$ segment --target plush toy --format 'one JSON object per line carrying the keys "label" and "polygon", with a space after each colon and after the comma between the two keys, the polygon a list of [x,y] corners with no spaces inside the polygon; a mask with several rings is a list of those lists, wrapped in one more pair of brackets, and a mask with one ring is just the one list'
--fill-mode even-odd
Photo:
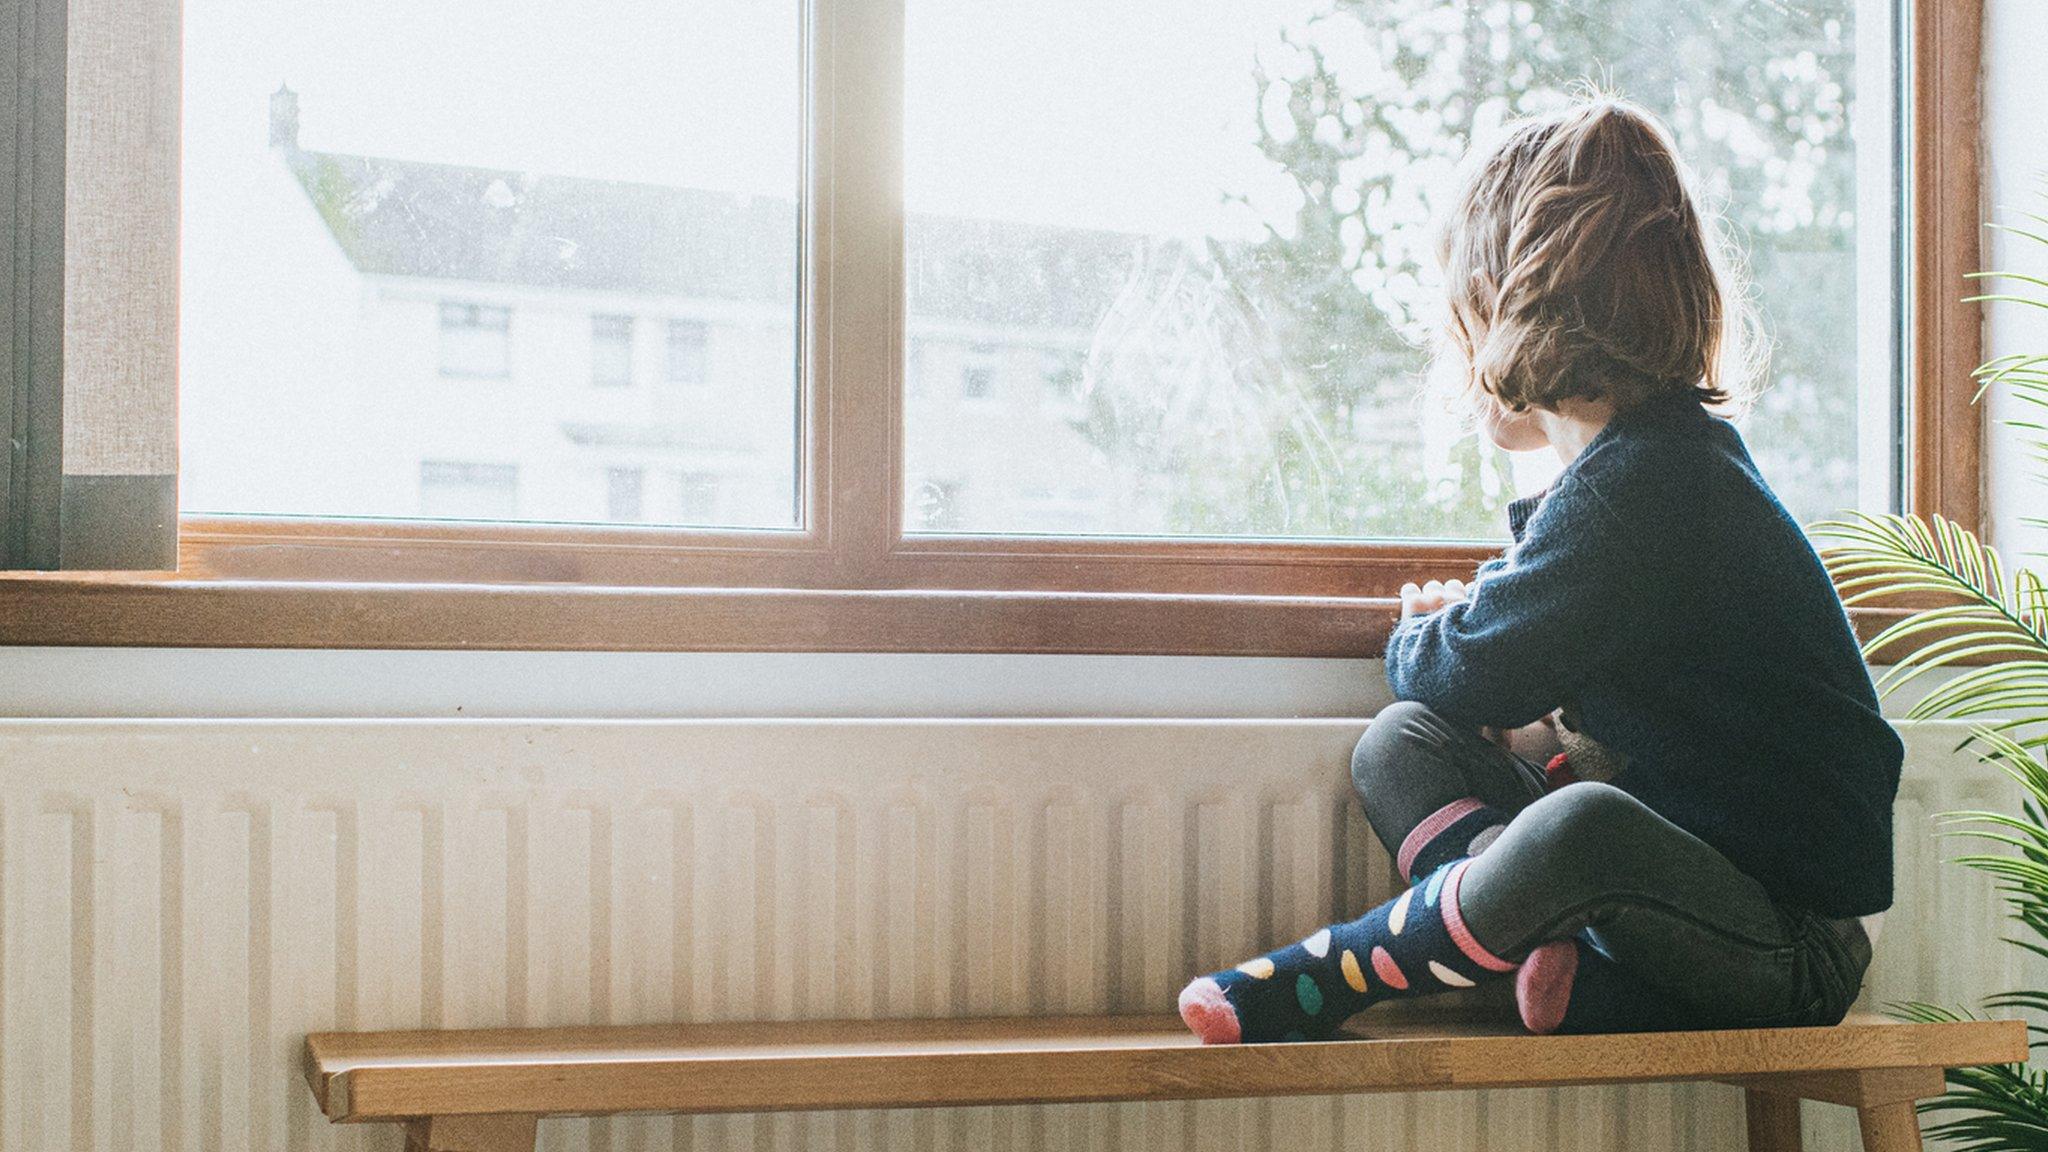
{"label": "plush toy", "polygon": [[1575,781],[1610,782],[1621,775],[1626,766],[1626,758],[1605,747],[1583,733],[1572,708],[1566,707],[1558,713],[1555,728],[1562,751],[1551,758],[1545,767],[1547,790],[1553,791]]}

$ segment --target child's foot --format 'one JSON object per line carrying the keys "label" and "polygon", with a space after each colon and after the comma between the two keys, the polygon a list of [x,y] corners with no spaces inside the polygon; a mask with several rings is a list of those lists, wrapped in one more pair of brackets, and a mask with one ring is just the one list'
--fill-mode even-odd
{"label": "child's foot", "polygon": [[1529,953],[1516,973],[1516,1001],[1524,1024],[1531,1032],[1572,1034],[1688,1030],[1712,1026],[1698,1009],[1669,994],[1644,983],[1586,941],[1578,938],[1545,943]]}
{"label": "child's foot", "polygon": [[1515,992],[1518,1011],[1525,1026],[1531,1033],[1548,1034],[1557,1032],[1564,1021],[1574,986],[1579,961],[1577,940],[1554,940],[1539,946],[1530,952],[1516,973]]}
{"label": "child's foot", "polygon": [[1191,983],[1180,994],[1181,1017],[1205,1044],[1329,1038],[1354,1014],[1379,1001],[1469,987],[1495,975],[1513,971],[1516,966],[1490,953],[1467,931],[1457,904],[1459,885],[1469,858],[1438,867],[1427,879],[1355,921],[1326,928],[1300,942]]}

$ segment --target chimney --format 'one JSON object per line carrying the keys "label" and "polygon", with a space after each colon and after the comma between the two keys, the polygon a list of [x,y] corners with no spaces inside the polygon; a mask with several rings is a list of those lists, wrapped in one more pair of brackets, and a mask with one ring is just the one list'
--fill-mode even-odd
{"label": "chimney", "polygon": [[282,148],[289,152],[297,152],[300,117],[298,94],[282,83],[280,88],[269,97],[269,145],[273,148]]}

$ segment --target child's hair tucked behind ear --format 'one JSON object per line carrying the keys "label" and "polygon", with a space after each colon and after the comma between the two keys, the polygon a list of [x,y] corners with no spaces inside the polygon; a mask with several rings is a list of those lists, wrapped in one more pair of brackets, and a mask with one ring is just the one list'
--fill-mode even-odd
{"label": "child's hair tucked behind ear", "polygon": [[1723,411],[1746,407],[1754,378],[1748,307],[1711,225],[1699,210],[1668,132],[1650,113],[1620,99],[1596,98],[1518,126],[1470,177],[1442,239],[1440,251],[1449,299],[1448,338],[1470,366],[1469,387],[1513,410],[1551,406],[1568,397],[1605,398],[1622,411],[1658,396],[1686,394]]}

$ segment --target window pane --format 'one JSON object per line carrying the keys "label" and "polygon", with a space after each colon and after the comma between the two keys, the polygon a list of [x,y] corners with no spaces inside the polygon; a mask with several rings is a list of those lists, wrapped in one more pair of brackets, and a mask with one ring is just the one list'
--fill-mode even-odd
{"label": "window pane", "polygon": [[1864,0],[1152,0],[1122,3],[907,0],[906,519],[913,531],[1492,538],[1504,535],[1503,502],[1544,482],[1555,461],[1508,458],[1458,433],[1417,399],[1439,302],[1433,231],[1470,138],[1495,138],[1502,121],[1555,106],[1590,75],[1664,115],[1747,256],[1774,353],[1768,394],[1744,428],[1768,476],[1802,519],[1883,498],[1889,476],[1892,185],[1889,5]]}
{"label": "window pane", "polygon": [[798,0],[613,0],[597,8],[523,0],[367,0],[345,5],[298,0],[190,0],[186,4],[182,384],[183,506],[191,512],[792,527],[797,523],[797,296],[802,94]]}

